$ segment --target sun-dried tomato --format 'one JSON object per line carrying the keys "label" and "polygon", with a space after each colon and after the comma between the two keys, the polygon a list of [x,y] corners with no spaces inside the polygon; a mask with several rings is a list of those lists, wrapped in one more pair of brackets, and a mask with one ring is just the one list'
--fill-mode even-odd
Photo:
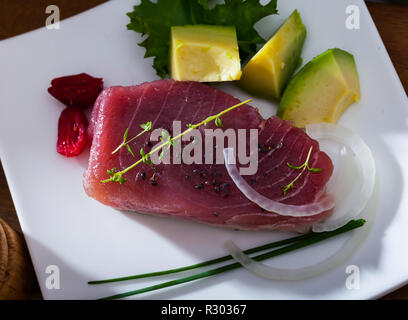
{"label": "sun-dried tomato", "polygon": [[51,87],[47,88],[49,93],[68,107],[76,107],[85,108],[92,107],[96,99],[103,88],[103,78],[95,78],[85,73],[80,74],[67,76],[56,78],[51,81]]}
{"label": "sun-dried tomato", "polygon": [[60,116],[58,124],[58,129],[57,152],[67,157],[71,157],[79,155],[86,147],[88,144],[88,136],[87,132],[88,126],[88,122],[86,117],[84,111],[77,107],[73,107],[71,108],[67,108],[63,110]]}

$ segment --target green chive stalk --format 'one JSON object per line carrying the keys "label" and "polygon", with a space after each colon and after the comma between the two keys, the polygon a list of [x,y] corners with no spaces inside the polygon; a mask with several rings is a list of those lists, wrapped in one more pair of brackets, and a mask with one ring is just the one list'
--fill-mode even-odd
{"label": "green chive stalk", "polygon": [[[160,271],[140,274],[122,277],[107,279],[103,280],[89,281],[88,284],[94,285],[108,283],[125,281],[144,278],[161,276],[176,273],[182,272],[194,269],[208,266],[227,261],[233,259],[232,255],[227,255],[222,257],[191,265],[183,267]],[[264,245],[256,247],[243,251],[246,254],[252,254],[258,252],[263,251],[274,248],[293,243],[299,241],[309,239],[319,234],[320,233],[310,233],[308,234],[302,235],[295,237],[274,242]]]}
{"label": "green chive stalk", "polygon": [[[255,261],[261,261],[287,253],[303,248],[336,236],[363,226],[367,222],[363,219],[352,220],[342,227],[332,231],[317,233],[312,233],[310,237],[300,236],[305,238],[299,240],[298,236],[291,240],[298,238],[296,242],[290,244],[274,250],[252,257]],[[110,296],[100,299],[105,300],[119,299],[143,293],[154,291],[165,288],[205,278],[219,274],[242,267],[240,263],[237,262],[189,276],[178,279],[165,282],[159,284],[120,294]],[[231,256],[227,256],[220,258],[197,264],[201,266],[210,262],[222,259],[224,260],[218,262],[227,261],[223,259],[226,259]],[[193,267],[198,265],[195,265],[178,269],[182,271],[193,269]],[[257,250],[262,247],[259,247],[248,250],[244,253],[253,253],[257,251],[249,251],[251,250]],[[167,271],[162,271],[161,275],[180,271],[175,271],[169,270]],[[291,239],[287,239],[286,241],[290,241]],[[105,281],[106,282],[114,282],[112,281]]]}

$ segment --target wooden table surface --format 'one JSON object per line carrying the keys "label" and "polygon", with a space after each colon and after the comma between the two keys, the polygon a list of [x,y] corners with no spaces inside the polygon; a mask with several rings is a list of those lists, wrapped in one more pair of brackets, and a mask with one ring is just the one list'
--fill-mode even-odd
{"label": "wooden table surface", "polygon": [[[7,38],[38,28],[43,27],[46,19],[45,8],[52,3],[56,5],[60,8],[61,20],[93,7],[106,1],[107,0],[33,0],[29,1],[23,0],[0,0],[0,40]],[[375,3],[367,3],[368,7],[401,80],[406,92],[408,92],[408,6],[403,6]],[[21,232],[21,230],[3,170],[0,163],[0,216],[12,226],[16,231]],[[384,297],[384,299],[408,299],[408,285]]]}

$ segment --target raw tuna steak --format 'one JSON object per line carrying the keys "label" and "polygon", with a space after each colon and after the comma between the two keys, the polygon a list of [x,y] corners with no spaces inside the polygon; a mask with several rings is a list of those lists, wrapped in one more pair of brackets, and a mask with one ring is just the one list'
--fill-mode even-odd
{"label": "raw tuna steak", "polygon": [[[309,217],[288,217],[265,211],[249,200],[239,191],[230,178],[223,164],[163,164],[152,166],[142,163],[124,175],[127,181],[123,184],[111,182],[101,184],[101,180],[108,178],[107,170],[114,168],[123,170],[140,158],[139,151],[142,147],[146,152],[151,151],[150,132],[146,133],[129,144],[136,155],[135,159],[124,147],[112,155],[113,150],[122,143],[124,133],[128,127],[128,139],[141,132],[140,125],[149,121],[153,122],[153,128],[171,129],[173,120],[180,120],[182,131],[189,124],[196,123],[240,102],[232,96],[200,83],[192,82],[178,82],[171,80],[161,80],[130,87],[112,87],[104,90],[96,101],[91,120],[93,139],[88,169],[85,174],[84,186],[88,195],[105,204],[119,209],[134,211],[141,213],[176,217],[224,227],[255,230],[262,229],[308,232],[314,223],[326,217],[331,212],[325,212]],[[318,143],[307,136],[302,130],[292,127],[290,123],[274,116],[264,121],[255,108],[245,105],[222,116],[223,129],[258,129],[259,155],[258,169],[256,174],[244,177],[252,187],[268,198],[288,204],[299,205],[313,203],[325,194],[325,186],[332,173],[333,168],[332,163],[326,154],[320,151]],[[285,196],[281,186],[290,183],[300,172],[288,167],[287,163],[297,166],[303,164],[311,146],[313,146],[309,164],[315,168],[321,168],[322,172],[314,173],[306,171]],[[201,131],[216,127],[213,122],[201,127]]]}

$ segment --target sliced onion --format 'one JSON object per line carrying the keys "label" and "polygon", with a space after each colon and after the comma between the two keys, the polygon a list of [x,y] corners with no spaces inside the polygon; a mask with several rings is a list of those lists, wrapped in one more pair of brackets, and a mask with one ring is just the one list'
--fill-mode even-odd
{"label": "sliced onion", "polygon": [[321,123],[317,124],[311,124],[306,126],[306,132],[310,137],[319,141],[320,149],[328,154],[334,164],[334,172],[327,185],[327,192],[336,198],[336,205],[331,215],[325,219],[314,224],[313,231],[318,232],[329,231],[334,230],[344,225],[352,219],[358,217],[367,204],[372,195],[374,189],[376,172],[374,159],[370,149],[364,141],[356,134],[341,126],[327,123]]}
{"label": "sliced onion", "polygon": [[326,152],[334,163],[334,172],[327,185],[327,193],[320,200],[314,203],[299,206],[293,205],[287,205],[267,198],[256,191],[241,177],[235,164],[235,156],[232,148],[224,148],[225,165],[230,176],[240,191],[250,200],[264,209],[281,215],[297,217],[312,216],[334,208],[332,214],[325,219],[314,224],[313,231],[318,232],[329,231],[339,228],[352,219],[357,217],[365,207],[372,194],[375,182],[375,163],[371,151],[364,141],[356,134],[341,126],[327,123],[307,125],[306,131],[310,137],[319,141],[321,150]]}
{"label": "sliced onion", "polygon": [[[313,226],[313,231],[318,232],[329,231],[339,228],[358,216],[367,220],[363,229],[352,231],[352,235],[339,250],[323,261],[311,266],[295,269],[275,268],[254,260],[242,252],[232,241],[228,241],[225,245],[230,254],[244,267],[255,274],[264,278],[274,280],[304,280],[321,274],[333,269],[348,259],[357,249],[366,237],[372,227],[375,214],[376,198],[372,196],[375,186],[376,175],[375,164],[372,154],[369,148],[361,138],[344,127],[337,125],[323,123],[306,126],[306,131],[309,136],[319,141],[321,150],[326,152],[331,158],[334,163],[334,172],[327,185],[327,192],[336,195],[336,206],[329,217]],[[374,200],[369,202],[370,198]],[[367,206],[368,202],[372,204]]]}
{"label": "sliced onion", "polygon": [[241,250],[235,243],[230,240],[225,243],[225,247],[234,259],[249,271],[261,277],[269,280],[292,281],[298,281],[308,279],[323,274],[332,270],[348,259],[358,248],[366,237],[370,229],[375,210],[369,211],[370,217],[367,224],[360,230],[353,230],[351,236],[340,249],[323,261],[310,266],[293,269],[280,268],[272,267],[252,259]]}
{"label": "sliced onion", "polygon": [[254,260],[244,253],[233,241],[229,240],[224,245],[227,250],[231,256],[245,268],[249,271],[263,278],[270,280],[280,280],[291,281],[300,280],[304,279],[305,273],[304,268],[293,270],[281,268],[275,268]]}
{"label": "sliced onion", "polygon": [[305,205],[290,205],[269,199],[256,191],[245,181],[239,173],[236,165],[234,151],[232,148],[224,148],[224,154],[225,166],[231,178],[240,191],[250,200],[265,210],[285,216],[299,217],[312,216],[329,210],[333,208],[335,204],[334,198],[331,195],[327,194],[322,197],[317,201],[313,203]]}
{"label": "sliced onion", "polygon": [[[298,281],[308,279],[325,273],[335,268],[350,258],[357,250],[368,234],[372,227],[376,212],[377,198],[375,195],[361,215],[367,222],[363,227],[350,232],[351,236],[343,245],[343,246],[330,256],[321,262],[310,266],[293,269],[280,268],[272,267],[252,259],[248,256],[230,240],[225,243],[226,248],[233,258],[249,271],[263,278],[271,280],[294,281]],[[378,188],[376,188],[375,193],[378,193]]]}

